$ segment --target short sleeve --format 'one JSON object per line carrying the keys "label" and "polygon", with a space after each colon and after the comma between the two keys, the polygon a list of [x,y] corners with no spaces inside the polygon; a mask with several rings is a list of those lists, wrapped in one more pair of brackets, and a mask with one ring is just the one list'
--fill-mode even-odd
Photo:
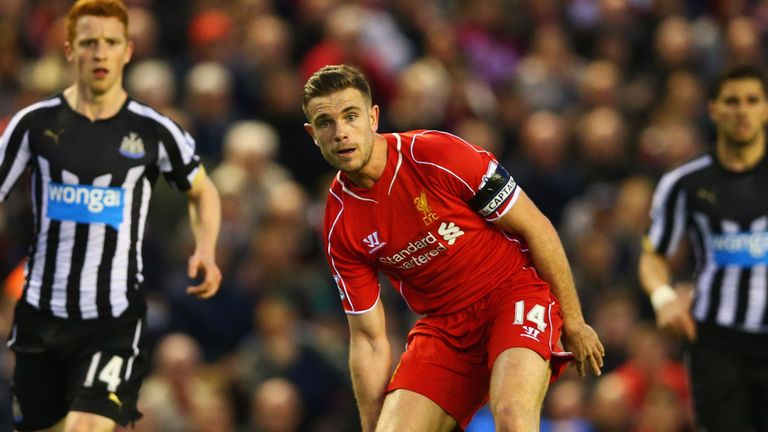
{"label": "short sleeve", "polygon": [[498,162],[491,153],[452,134],[436,131],[425,131],[415,135],[411,147],[412,157],[417,164],[434,167],[437,171],[435,178],[439,184],[468,204],[482,217],[490,221],[496,220],[508,212],[519,195],[520,189],[512,177]]}
{"label": "short sleeve", "polygon": [[160,134],[159,152],[157,164],[167,181],[174,186],[181,190],[185,190],[190,189],[200,167],[200,163],[199,156],[195,154],[195,142],[191,135],[169,119],[165,119],[168,121],[160,124]]}
{"label": "short sleeve", "polygon": [[195,142],[191,135],[172,120],[147,106],[131,100],[128,106],[129,110],[154,121],[157,129],[158,143],[158,154],[156,164],[168,182],[173,186],[183,191],[188,190],[191,186],[201,166],[199,156],[195,154]]}
{"label": "short sleeve", "polygon": [[650,214],[651,224],[648,230],[644,247],[652,252],[668,256],[673,255],[676,251],[685,228],[687,218],[686,201],[686,193],[680,182],[678,177],[668,174],[661,179],[654,193]]}
{"label": "short sleeve", "polygon": [[3,132],[0,138],[0,202],[4,201],[17,181],[28,165],[31,155],[29,140],[29,132],[26,126],[25,116],[26,112],[20,112],[13,117]]}
{"label": "short sleeve", "polygon": [[374,307],[380,295],[380,287],[375,270],[368,266],[361,264],[361,262],[348,259],[338,247],[335,251],[329,249],[328,258],[329,265],[345,311],[349,314],[362,314]]}
{"label": "short sleeve", "polygon": [[343,222],[344,213],[342,203],[339,197],[331,190],[326,207],[324,230],[325,236],[326,257],[344,309],[347,314],[361,314],[367,312],[375,306],[380,294],[380,286],[378,281],[376,269],[353,249],[346,239]]}

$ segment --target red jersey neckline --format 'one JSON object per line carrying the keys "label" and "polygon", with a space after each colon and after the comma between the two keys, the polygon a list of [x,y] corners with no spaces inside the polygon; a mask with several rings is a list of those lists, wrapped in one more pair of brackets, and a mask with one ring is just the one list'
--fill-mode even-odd
{"label": "red jersey neckline", "polygon": [[368,188],[359,187],[351,181],[346,173],[340,171],[338,178],[344,187],[358,195],[365,198],[374,199],[380,195],[380,192],[388,187],[394,173],[394,168],[397,162],[398,156],[397,144],[397,139],[393,133],[381,134],[385,139],[388,148],[386,164],[381,176],[372,187]]}

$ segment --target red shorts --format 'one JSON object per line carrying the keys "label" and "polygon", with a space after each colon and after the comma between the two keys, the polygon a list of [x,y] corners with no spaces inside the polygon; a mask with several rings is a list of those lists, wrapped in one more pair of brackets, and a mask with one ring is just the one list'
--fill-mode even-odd
{"label": "red shorts", "polygon": [[457,421],[464,430],[477,410],[488,402],[490,377],[495,360],[506,349],[516,347],[530,348],[551,364],[553,382],[573,357],[558,348],[562,325],[562,320],[558,303],[550,293],[548,285],[539,279],[532,270],[532,284],[494,290],[479,301],[464,309],[448,315],[424,317],[418,321],[408,335],[407,347],[387,388],[388,392],[398,389],[407,389],[423,395],[435,402]]}

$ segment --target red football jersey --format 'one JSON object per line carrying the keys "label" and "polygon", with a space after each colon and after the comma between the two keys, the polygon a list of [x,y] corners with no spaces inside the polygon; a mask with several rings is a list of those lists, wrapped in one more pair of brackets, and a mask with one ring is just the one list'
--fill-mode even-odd
{"label": "red football jersey", "polygon": [[327,201],[324,225],[327,258],[346,312],[352,314],[364,313],[375,305],[379,296],[378,270],[384,272],[412,310],[420,314],[445,314],[459,310],[478,300],[497,287],[515,283],[521,268],[531,265],[526,246],[520,240],[494,226],[491,222],[505,214],[512,207],[520,192],[519,186],[484,219],[467,204],[499,164],[492,154],[453,135],[437,131],[412,131],[406,133],[384,134],[388,147],[386,167],[380,179],[370,188],[358,188],[341,171],[332,183]]}

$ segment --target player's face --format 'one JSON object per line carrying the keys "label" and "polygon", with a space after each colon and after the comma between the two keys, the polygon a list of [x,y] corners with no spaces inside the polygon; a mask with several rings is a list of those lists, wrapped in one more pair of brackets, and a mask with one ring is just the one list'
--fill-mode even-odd
{"label": "player's face", "polygon": [[117,17],[83,16],[77,20],[74,40],[66,44],[66,52],[68,60],[74,64],[77,82],[81,86],[95,95],[101,95],[118,86],[122,87],[122,76],[125,65],[130,61],[132,50],[132,44],[127,40],[125,26]]}
{"label": "player's face", "polygon": [[759,80],[749,78],[726,81],[722,86],[719,95],[711,101],[709,107],[710,115],[717,128],[719,139],[724,139],[726,144],[731,145],[744,146],[755,142],[763,137],[764,125],[768,117],[768,101]]}
{"label": "player's face", "polygon": [[351,87],[328,95],[311,99],[307,105],[307,113],[311,123],[305,124],[306,130],[310,133],[325,159],[335,168],[348,173],[357,173],[363,170],[371,159],[375,134],[378,126],[378,106],[372,106],[359,90]]}

